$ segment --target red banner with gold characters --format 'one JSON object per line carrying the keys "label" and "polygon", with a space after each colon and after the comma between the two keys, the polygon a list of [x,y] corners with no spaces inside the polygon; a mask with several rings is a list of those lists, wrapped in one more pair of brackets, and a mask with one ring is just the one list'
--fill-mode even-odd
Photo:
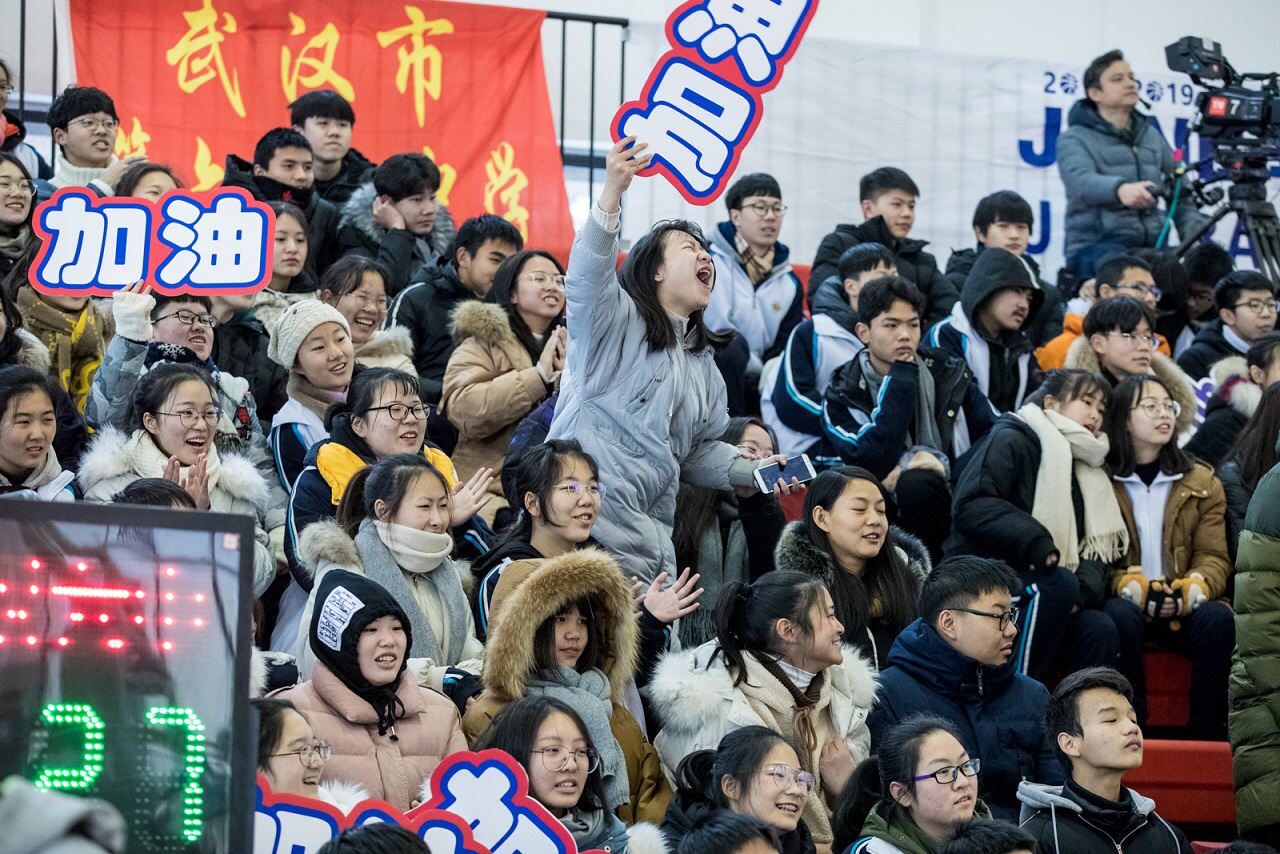
{"label": "red banner with gold characters", "polygon": [[545,12],[434,0],[395,2],[335,3],[322,0],[177,0],[156,4],[125,0],[70,0],[77,82],[102,88],[112,96],[121,120],[115,152],[121,156],[140,154],[174,166],[190,189],[207,190],[222,182],[224,157],[231,152],[251,161],[254,144],[268,129],[291,124],[287,104],[306,91],[332,89],[350,101],[356,114],[352,145],[376,163],[397,152],[424,152],[437,162],[443,179],[439,195],[457,221],[487,212],[501,215],[519,228],[529,245],[567,254],[573,231],[544,72],[540,34]]}

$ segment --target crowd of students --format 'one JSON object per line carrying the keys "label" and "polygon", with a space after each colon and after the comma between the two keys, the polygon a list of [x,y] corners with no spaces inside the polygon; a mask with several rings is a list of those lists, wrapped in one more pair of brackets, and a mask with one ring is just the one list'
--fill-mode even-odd
{"label": "crowd of students", "polygon": [[[973,247],[955,251],[944,269],[912,233],[919,188],[900,168],[876,168],[859,185],[862,222],[838,226],[821,241],[806,288],[779,238],[787,207],[778,181],[761,172],[739,178],[725,196],[729,217],[707,235],[689,221],[660,221],[618,262],[622,196],[652,155],[643,141],[623,140],[607,153],[604,186],[564,265],[493,214],[456,220],[436,199],[441,174],[429,157],[407,152],[375,165],[351,146],[356,114],[336,92],[308,92],[291,105],[290,125],[266,132],[248,161],[228,154],[225,182],[271,204],[276,214],[272,282],[257,295],[155,296],[139,283],[103,300],[45,295],[26,282],[40,240],[30,228],[35,205],[59,185],[155,199],[182,182],[168,167],[112,155],[118,115],[107,93],[70,86],[48,112],[60,159],[49,171],[11,121],[0,168],[0,476],[4,490],[49,500],[131,501],[252,516],[258,660],[259,768],[276,790],[348,806],[369,795],[409,809],[440,759],[460,749],[503,748],[527,769],[531,794],[562,822],[582,850],[837,852],[1190,851],[1186,838],[1120,777],[1142,763],[1146,644],[1157,643],[1191,658],[1190,735],[1225,740],[1230,682],[1236,640],[1232,565],[1262,565],[1274,521],[1250,497],[1273,494],[1280,412],[1276,285],[1207,243],[1179,257],[1154,245],[1158,222],[1142,159],[1162,160],[1161,138],[1132,107],[1133,76],[1118,52],[1095,60],[1060,151],[1070,204],[1065,289],[1045,281],[1026,249],[1035,218],[1027,201],[1006,189],[976,202]],[[820,474],[761,491],[756,470],[805,453]],[[1139,153],[1137,180],[1085,161],[1122,143]],[[1242,827],[1274,841],[1277,819],[1241,811]],[[788,525],[779,498],[803,488],[803,511]],[[325,850],[361,850],[367,832],[346,834]],[[1214,384],[1201,424],[1193,381]],[[1184,205],[1178,233],[1189,238],[1195,215]],[[1250,745],[1271,736],[1254,718]]]}

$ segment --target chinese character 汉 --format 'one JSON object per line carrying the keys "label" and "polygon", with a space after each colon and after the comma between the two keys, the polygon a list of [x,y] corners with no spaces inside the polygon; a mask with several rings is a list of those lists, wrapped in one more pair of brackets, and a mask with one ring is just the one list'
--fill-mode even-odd
{"label": "chinese character \u6c49", "polygon": [[773,78],[777,62],[788,50],[794,35],[809,15],[814,0],[705,0],[705,2],[686,11],[675,24],[676,35],[686,44],[695,45],[711,61],[716,62],[732,52],[746,79],[754,85],[763,85]]}
{"label": "chinese character \u6c49", "polygon": [[436,46],[426,43],[424,36],[449,34],[455,32],[452,22],[446,19],[427,20],[421,9],[414,6],[404,6],[405,12],[411,23],[395,29],[377,32],[376,37],[380,46],[385,48],[398,41],[408,39],[410,47],[401,46],[397,49],[398,67],[395,80],[398,91],[402,94],[406,92],[412,75],[414,103],[417,120],[420,127],[425,126],[425,99],[427,95],[438,101],[441,93],[442,81],[442,54]]}
{"label": "chinese character \u6c49", "polygon": [[619,124],[622,136],[634,136],[647,142],[656,159],[665,164],[691,192],[699,196],[709,195],[724,177],[734,153],[734,147],[744,136],[755,113],[755,103],[742,92],[697,66],[677,58],[670,58],[660,70],[649,96],[650,109],[630,111]]}
{"label": "chinese character \u6c49", "polygon": [[125,134],[123,122],[117,126],[117,131],[114,152],[118,158],[122,159],[132,156],[145,156],[147,152],[147,144],[151,139],[150,134],[144,131],[138,118],[134,116],[131,133]]}
{"label": "chinese character \u6c49", "polygon": [[246,210],[244,198],[233,192],[214,197],[208,208],[187,198],[174,198],[165,203],[162,209],[164,219],[159,229],[160,240],[176,249],[156,270],[157,283],[173,288],[186,284],[198,287],[234,288],[251,286],[259,282],[266,267],[266,217],[260,210]]}
{"label": "chinese character \u6c49", "polygon": [[[499,214],[519,230],[523,239],[528,241],[529,210],[521,204],[521,194],[529,186],[525,172],[514,165],[514,151],[511,145],[504,141],[492,152],[485,168],[487,180],[484,190],[484,204],[486,212]],[[500,204],[504,210],[498,210]]]}
{"label": "chinese character \u6c49", "polygon": [[215,77],[219,79],[234,111],[242,118],[247,117],[236,71],[229,72],[222,58],[221,45],[228,33],[235,33],[237,28],[235,18],[228,13],[223,13],[221,30],[218,25],[219,14],[212,4],[212,0],[203,0],[200,10],[182,12],[189,29],[165,54],[168,65],[178,65],[178,84],[183,92],[190,94]]}
{"label": "chinese character \u6c49", "polygon": [[47,288],[91,289],[123,287],[145,278],[150,240],[150,210],[143,204],[95,206],[83,194],[64,195],[42,213],[42,225],[51,237],[49,249],[37,272],[37,279]]}
{"label": "chinese character \u6c49", "polygon": [[[354,101],[356,96],[351,82],[334,69],[334,60],[340,37],[337,29],[331,21],[318,33],[310,38],[294,58],[288,45],[281,46],[281,74],[283,90],[288,101],[294,101],[298,96],[299,86],[314,89],[329,85],[348,101]],[[299,16],[290,11],[289,15],[292,25],[291,36],[299,36],[305,33],[307,23]]]}

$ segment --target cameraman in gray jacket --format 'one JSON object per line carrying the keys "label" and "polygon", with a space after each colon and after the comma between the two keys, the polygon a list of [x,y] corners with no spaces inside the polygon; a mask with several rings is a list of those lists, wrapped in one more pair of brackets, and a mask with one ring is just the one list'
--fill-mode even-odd
{"label": "cameraman in gray jacket", "polygon": [[[1085,98],[1075,103],[1068,116],[1068,128],[1057,140],[1057,159],[1067,198],[1065,251],[1066,265],[1080,281],[1093,276],[1096,264],[1108,255],[1142,247],[1155,247],[1167,215],[1159,200],[1165,180],[1175,166],[1172,149],[1153,120],[1135,109],[1140,98],[1139,85],[1122,52],[1116,49],[1093,60],[1084,73]],[[1173,217],[1180,241],[1193,237],[1206,221],[1197,210],[1184,183]]]}

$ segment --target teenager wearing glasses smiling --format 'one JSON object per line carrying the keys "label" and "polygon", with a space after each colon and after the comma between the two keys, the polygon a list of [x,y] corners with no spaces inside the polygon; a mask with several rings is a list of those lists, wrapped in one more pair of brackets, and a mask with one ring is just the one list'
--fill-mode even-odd
{"label": "teenager wearing glasses smiling", "polygon": [[1189,726],[1200,739],[1225,740],[1228,706],[1225,701],[1235,637],[1232,609],[1223,600],[1232,570],[1227,548],[1225,490],[1211,467],[1179,448],[1178,403],[1163,380],[1153,376],[1128,377],[1116,387],[1105,424],[1111,445],[1108,462],[1113,474],[1115,493],[1129,533],[1128,551],[1110,565],[1110,598],[1103,607],[1116,623],[1120,639],[1120,654],[1116,668],[1132,682],[1140,722],[1145,719],[1146,701],[1143,642],[1150,639],[1192,659]]}
{"label": "teenager wearing glasses smiling", "polygon": [[254,698],[249,701],[258,710],[258,772],[266,778],[274,794],[284,794],[316,799],[341,807],[344,811],[371,795],[362,787],[333,780],[321,782],[323,770],[332,753],[331,743],[317,738],[309,722],[290,701],[273,698]]}
{"label": "teenager wearing glasses smiling", "polygon": [[961,742],[961,733],[944,718],[933,715],[915,715],[892,727],[881,739],[876,755],[861,764],[840,798],[836,811],[837,849],[852,841],[852,854],[933,854],[950,839],[958,826],[975,818],[990,818],[990,812],[978,795],[979,772],[983,770],[983,761],[969,753]]}
{"label": "teenager wearing glasses smiling", "polygon": [[1214,298],[1218,314],[1217,319],[1206,324],[1199,330],[1193,343],[1178,359],[1179,366],[1195,381],[1208,376],[1213,365],[1225,357],[1246,355],[1253,341],[1275,329],[1277,317],[1277,302],[1274,286],[1266,276],[1254,271],[1240,270],[1229,274],[1217,283],[1214,290]]}
{"label": "teenager wearing glasses smiling", "polygon": [[[567,337],[564,325],[565,289],[563,269],[551,253],[540,250],[521,250],[504,261],[494,276],[492,287],[486,299],[462,301],[452,312],[452,329],[456,346],[448,361],[443,380],[440,411],[459,431],[453,458],[463,478],[482,468],[499,470],[517,425],[558,387],[567,352]],[[489,522],[512,499],[503,497],[501,480],[495,479],[489,488],[495,499],[482,511]]]}
{"label": "teenager wearing glasses smiling", "polygon": [[25,165],[13,154],[3,150],[0,154],[0,280],[8,274],[33,238],[31,223],[35,205],[35,185]]}
{"label": "teenager wearing glasses smiling", "polygon": [[1041,725],[1049,694],[1042,684],[1019,672],[1012,661],[1019,643],[1018,610],[1012,606],[1011,590],[1018,586],[1017,577],[1003,561],[966,556],[948,558],[937,565],[923,583],[920,598],[921,618],[901,632],[889,654],[889,667],[880,673],[880,695],[869,721],[873,743],[879,751],[897,723],[922,711],[945,718],[971,757],[982,757],[981,795],[996,816],[1011,821],[1018,816],[1017,786],[1022,779],[1059,785],[1064,776]]}

